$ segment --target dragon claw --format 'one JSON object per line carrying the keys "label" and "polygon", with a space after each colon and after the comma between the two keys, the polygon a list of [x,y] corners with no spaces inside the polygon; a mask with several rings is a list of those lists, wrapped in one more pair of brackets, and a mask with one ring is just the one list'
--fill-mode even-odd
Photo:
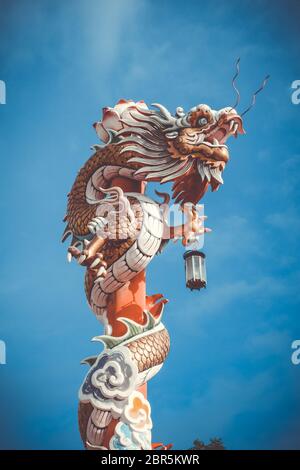
{"label": "dragon claw", "polygon": [[70,246],[68,249],[67,258],[70,263],[73,257],[77,260],[78,264],[85,267],[93,272],[96,277],[95,282],[100,282],[106,276],[107,272],[106,267],[107,269],[107,263],[103,259],[103,254],[99,252],[92,254],[89,250],[89,245],[86,243],[84,243],[84,249],[80,250],[74,246]]}
{"label": "dragon claw", "polygon": [[[94,267],[93,271],[94,269],[96,272],[96,277],[94,281],[94,284],[100,283],[106,276],[107,274],[107,269],[106,271],[107,265],[108,264],[104,261],[102,261],[103,257],[101,254],[101,259],[99,259],[95,260],[90,267],[91,270],[92,268],[92,266],[95,262],[96,261],[97,261],[96,269]],[[96,271],[98,266],[100,265],[98,271]]]}
{"label": "dragon claw", "polygon": [[78,260],[78,264],[82,264],[86,259],[86,255],[84,254],[82,254],[78,257],[77,262]]}
{"label": "dragon claw", "polygon": [[208,217],[204,215],[199,215],[199,210],[203,208],[199,206],[197,207],[193,206],[192,208],[188,208],[186,212],[187,218],[187,222],[184,227],[184,233],[182,243],[185,246],[190,245],[196,241],[198,236],[208,233],[212,231],[210,228],[204,227],[204,222]]}
{"label": "dragon claw", "polygon": [[103,277],[105,276],[107,272],[104,267],[105,266],[101,266],[97,273],[97,277]]}
{"label": "dragon claw", "polygon": [[101,264],[101,266],[107,267],[107,263],[104,261],[103,260],[103,255],[100,253],[96,253],[95,257],[96,258],[92,260],[90,265],[89,266],[90,269],[96,268],[99,264],[100,262]]}
{"label": "dragon claw", "polygon": [[80,257],[81,251],[79,249],[74,246],[70,246],[68,249],[68,260],[72,259],[72,257],[78,258],[79,255]]}
{"label": "dragon claw", "polygon": [[101,261],[99,258],[97,258],[91,263],[90,268],[92,269],[96,267]]}

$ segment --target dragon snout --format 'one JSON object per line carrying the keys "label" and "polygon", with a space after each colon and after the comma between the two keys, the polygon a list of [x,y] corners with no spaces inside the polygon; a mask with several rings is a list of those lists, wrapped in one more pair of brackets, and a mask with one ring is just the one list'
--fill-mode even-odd
{"label": "dragon snout", "polygon": [[218,128],[226,130],[227,137],[230,135],[234,135],[236,138],[238,134],[244,134],[246,133],[243,127],[243,121],[241,117],[238,113],[234,111],[232,112],[227,113],[223,114],[219,119],[218,124]]}

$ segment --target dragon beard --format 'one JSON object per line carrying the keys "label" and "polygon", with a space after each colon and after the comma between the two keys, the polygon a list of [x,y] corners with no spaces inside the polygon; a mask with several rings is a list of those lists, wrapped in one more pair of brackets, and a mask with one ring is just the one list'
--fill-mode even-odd
{"label": "dragon beard", "polygon": [[128,164],[133,163],[141,166],[134,174],[134,179],[164,183],[173,182],[172,191],[172,196],[176,203],[183,204],[189,202],[196,204],[203,196],[210,184],[212,191],[216,191],[223,182],[222,173],[225,166],[223,162],[202,160],[191,154],[185,155],[180,155],[176,158],[170,151],[169,139],[173,139],[177,136],[180,129],[189,126],[185,116],[178,118],[173,117],[162,105],[154,105],[159,108],[159,112],[142,108],[135,108],[129,111],[125,119],[121,120],[125,128],[113,134],[111,143],[123,145],[120,154],[131,152],[135,155],[128,160]]}

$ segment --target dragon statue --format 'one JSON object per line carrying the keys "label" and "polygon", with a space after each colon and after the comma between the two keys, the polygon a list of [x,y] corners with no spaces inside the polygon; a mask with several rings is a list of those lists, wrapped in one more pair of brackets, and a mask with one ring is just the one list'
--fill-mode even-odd
{"label": "dragon statue", "polygon": [[[215,192],[223,183],[223,172],[229,159],[227,138],[244,134],[242,116],[254,105],[256,96],[265,86],[268,76],[253,96],[252,103],[241,115],[236,110],[240,95],[234,83],[239,71],[239,59],[237,60],[237,72],[232,82],[237,95],[235,106],[214,110],[202,103],[186,113],[179,106],[174,116],[161,104],[153,104],[151,109],[143,101],[121,100],[112,108],[104,108],[102,120],[94,124],[96,132],[103,144],[93,146],[94,153],[80,170],[69,194],[63,241],[72,236],[68,251],[68,260],[76,259],[85,269],[85,290],[88,303],[97,318],[104,326],[104,334],[93,339],[104,344],[104,349],[99,355],[87,358],[83,361],[90,367],[80,389],[78,415],[80,432],[85,448],[92,450],[136,450],[168,447],[151,441],[151,408],[147,398],[147,383],[161,368],[169,352],[170,342],[168,333],[161,320],[166,299],[160,294],[146,296],[145,269],[155,255],[160,253],[169,240],[181,238],[184,246],[191,244],[198,236],[210,230],[204,227],[204,216],[198,213],[198,203],[209,188]],[[147,182],[172,183],[172,194],[156,192],[162,200],[157,202],[145,194]],[[169,226],[167,215],[171,196],[184,215],[183,225]]]}
{"label": "dragon statue", "polygon": [[[143,101],[120,100],[114,108],[104,108],[102,120],[93,125],[104,146],[94,145],[95,152],[80,170],[68,196],[67,214],[64,220],[67,224],[63,237],[63,241],[71,234],[72,240],[68,250],[69,261],[74,257],[85,269],[85,291],[89,305],[99,321],[104,324],[104,335],[94,338],[105,345],[101,355],[84,359],[90,368],[79,391],[79,428],[86,449],[151,449],[151,409],[146,397],[145,385],[161,368],[168,354],[170,345],[169,335],[161,320],[164,305],[167,301],[161,294],[146,296],[144,287],[146,267],[155,255],[161,252],[168,240],[182,237],[183,245],[188,245],[195,237],[209,230],[203,226],[204,217],[199,215],[196,206],[209,187],[215,192],[223,182],[222,175],[229,158],[227,143],[228,137],[244,133],[242,119],[234,108],[224,108],[217,111],[202,103],[186,113],[179,106],[174,117],[163,105],[155,104],[151,110]],[[166,214],[170,195],[156,192],[164,201],[157,202],[145,195],[146,182],[172,183],[172,198],[182,209],[187,219],[183,225],[172,227],[168,226]]]}

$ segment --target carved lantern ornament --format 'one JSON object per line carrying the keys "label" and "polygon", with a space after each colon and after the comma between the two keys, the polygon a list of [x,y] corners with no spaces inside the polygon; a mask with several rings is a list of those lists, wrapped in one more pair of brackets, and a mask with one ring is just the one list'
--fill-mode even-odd
{"label": "carved lantern ornament", "polygon": [[186,286],[188,288],[192,290],[199,290],[202,288],[206,288],[207,281],[206,278],[206,267],[205,260],[206,256],[203,252],[196,250],[190,250],[185,252],[183,256],[185,261]]}

